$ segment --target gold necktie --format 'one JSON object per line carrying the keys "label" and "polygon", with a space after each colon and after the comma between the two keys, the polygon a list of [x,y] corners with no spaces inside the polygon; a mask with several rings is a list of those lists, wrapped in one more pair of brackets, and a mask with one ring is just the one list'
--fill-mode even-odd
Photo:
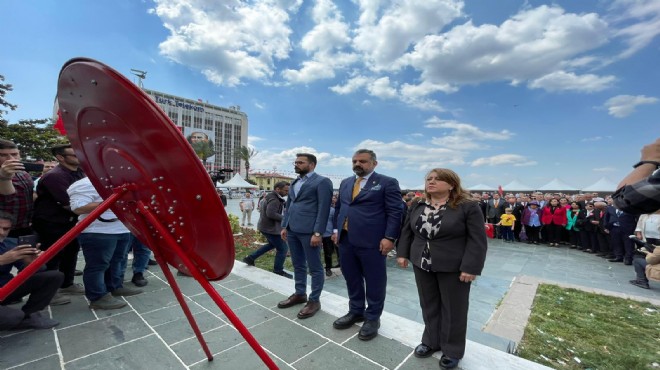
{"label": "gold necktie", "polygon": [[358,194],[359,194],[360,188],[360,184],[363,178],[362,177],[358,177],[355,182],[352,192],[352,199],[353,201]]}
{"label": "gold necktie", "polygon": [[[360,184],[363,178],[362,177],[358,177],[355,182],[354,186],[352,190],[352,199],[353,201],[358,194],[359,194],[360,188]],[[348,218],[346,218],[344,224],[343,223],[343,228],[344,230],[348,230]]]}

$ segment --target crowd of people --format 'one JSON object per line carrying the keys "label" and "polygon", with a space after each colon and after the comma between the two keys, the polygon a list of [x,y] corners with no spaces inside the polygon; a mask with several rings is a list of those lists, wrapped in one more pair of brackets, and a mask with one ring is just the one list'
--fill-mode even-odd
{"label": "crowd of people", "polygon": [[[460,177],[451,169],[435,168],[426,173],[424,194],[402,193],[396,179],[374,171],[378,164],[376,153],[367,149],[356,150],[352,158],[353,176],[344,179],[336,194],[329,179],[316,173],[317,159],[312,153],[298,153],[293,164],[298,177],[292,183],[278,182],[273,192],[255,201],[248,192],[240,203],[244,226],[251,225],[251,211],[257,208],[261,214],[257,227],[269,243],[242,260],[249,266],[270,249],[277,250],[273,272],[293,280],[294,293],[276,305],[280,310],[303,304],[297,315],[299,319],[312,318],[320,309],[325,276],[332,267],[332,255],[337,252],[348,293],[348,313],[333,322],[334,329],[343,330],[363,321],[358,334],[359,340],[368,341],[377,336],[384,307],[387,281],[386,258],[394,255],[399,268],[413,267],[424,325],[421,342],[414,350],[415,357],[426,358],[442,350],[439,366],[445,370],[457,367],[465,352],[470,286],[484,268],[488,245],[487,232],[507,243],[544,244],[555,249],[563,245],[634,267],[637,275],[631,284],[648,289],[648,279],[659,279],[660,245],[660,207],[648,207],[660,197],[660,144],[660,140],[643,150],[642,160],[613,195],[602,198],[595,194],[534,193],[530,194],[470,193],[462,188]],[[137,241],[111,211],[107,210],[45,265],[0,303],[0,329],[33,328],[51,328],[59,323],[38,313],[47,306],[71,302],[67,295],[86,295],[92,309],[115,309],[127,304],[115,297],[140,294],[138,287],[148,284],[142,275],[149,262],[149,249]],[[13,142],[0,139],[0,287],[12,281],[12,268],[24,269],[99,205],[102,199],[81,170],[75,153],[69,145],[58,145],[51,150],[58,164],[39,179],[36,189],[32,177],[24,171],[18,148]],[[85,262],[83,285],[74,283],[76,263],[81,248]],[[129,249],[134,253],[132,287],[123,286]],[[282,268],[288,251],[295,273],[290,275]],[[37,234],[40,243],[27,243],[23,236]],[[7,306],[22,301],[25,296],[30,296],[20,310]],[[218,195],[226,206],[226,197],[219,190]],[[631,235],[639,239],[637,249]],[[308,296],[308,275],[311,282]]]}
{"label": "crowd of people", "polygon": [[[151,251],[134,237],[111,211],[107,210],[58,252],[42,267],[0,302],[0,330],[23,328],[45,329],[55,326],[59,323],[38,313],[48,305],[63,305],[71,302],[70,295],[86,295],[92,309],[116,309],[125,306],[126,302],[117,298],[141,293],[140,288],[148,284],[143,272],[156,262],[150,258]],[[43,173],[36,179],[26,172],[17,144],[0,138],[0,287],[7,285],[13,278],[13,269],[22,270],[51,247],[101,203],[102,199],[80,167],[80,162],[71,146],[67,144],[53,146],[51,150],[57,164],[52,166],[45,162]],[[128,254],[132,249],[134,256],[132,266],[133,271],[132,286],[124,286],[124,276],[128,263]],[[86,264],[82,271],[77,270],[78,256],[81,249]],[[27,295],[27,300],[19,310],[10,305],[21,303]],[[83,284],[73,282],[76,275],[82,275]]]}

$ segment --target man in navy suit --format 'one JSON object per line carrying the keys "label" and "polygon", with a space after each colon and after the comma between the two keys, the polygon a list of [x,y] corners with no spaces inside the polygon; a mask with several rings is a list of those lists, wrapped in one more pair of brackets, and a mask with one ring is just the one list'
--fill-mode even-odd
{"label": "man in navy suit", "polygon": [[[346,281],[349,299],[349,310],[348,314],[336,320],[332,325],[337,329],[347,329],[357,322],[365,321],[357,337],[362,340],[370,340],[377,335],[380,324],[379,319],[383,310],[386,291],[386,255],[393,249],[394,244],[400,233],[403,205],[397,180],[374,172],[377,162],[376,154],[367,148],[356,151],[352,159],[353,170],[356,175],[345,179],[341,182],[335,215],[333,240],[339,245],[339,253],[342,272]],[[368,305],[365,309],[365,298]]]}
{"label": "man in navy suit", "polygon": [[[307,302],[303,309],[296,316],[302,320],[312,316],[320,309],[320,296],[324,283],[324,269],[321,261],[322,235],[326,228],[329,215],[333,190],[332,183],[328,178],[319,175],[314,172],[317,163],[317,159],[314,155],[305,153],[298,153],[294,165],[294,170],[300,176],[291,184],[281,224],[282,228],[281,235],[282,239],[288,242],[294,271],[295,293],[285,300],[278,303],[278,308],[286,308],[299,304]],[[311,292],[308,300],[306,292],[307,282],[307,270],[308,264],[311,277]]]}
{"label": "man in navy suit", "polygon": [[634,234],[636,223],[635,216],[621,211],[613,206],[607,206],[603,222],[605,233],[610,234],[610,244],[614,258],[607,260],[611,262],[623,262],[627,265],[632,265],[632,261],[634,252],[634,246],[633,241],[629,239],[629,235]]}

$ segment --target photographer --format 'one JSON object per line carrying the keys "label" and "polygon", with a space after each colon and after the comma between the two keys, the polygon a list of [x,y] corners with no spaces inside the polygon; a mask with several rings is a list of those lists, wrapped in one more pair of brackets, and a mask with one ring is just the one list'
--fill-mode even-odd
{"label": "photographer", "polygon": [[660,208],[660,172],[658,169],[660,166],[660,139],[657,139],[655,142],[647,145],[642,148],[641,160],[633,166],[634,170],[625,177],[620,183],[617,190],[613,195],[613,199],[616,207],[621,210],[633,214],[641,214],[654,212]]}
{"label": "photographer", "polygon": [[[652,252],[644,247],[639,247],[643,243],[637,242],[638,248],[633,260],[633,264],[638,278],[630,281],[631,284],[645,289],[649,289],[648,279],[656,280],[660,280],[660,248],[655,248]],[[654,213],[641,215],[637,224],[635,231],[635,235],[640,241],[651,245],[660,246],[660,209]]]}

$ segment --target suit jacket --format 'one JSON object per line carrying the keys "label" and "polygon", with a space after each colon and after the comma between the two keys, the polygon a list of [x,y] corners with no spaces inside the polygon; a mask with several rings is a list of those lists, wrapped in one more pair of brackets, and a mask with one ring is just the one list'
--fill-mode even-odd
{"label": "suit jacket", "polygon": [[338,198],[335,209],[334,228],[340,230],[343,226],[344,222],[348,217],[348,236],[351,245],[359,247],[372,247],[379,248],[380,242],[384,237],[398,239],[400,233],[404,204],[401,200],[401,194],[398,181],[393,178],[373,172],[356,197],[352,200],[352,191],[357,177],[352,176],[343,180],[340,185]]}
{"label": "suit jacket", "polygon": [[578,214],[577,220],[576,222],[579,229],[584,231],[591,232],[597,232],[599,229],[599,225],[593,224],[592,225],[591,221],[600,221],[601,219],[600,214],[600,210],[594,209],[591,215],[587,217],[587,209],[582,209]]}
{"label": "suit jacket", "polygon": [[481,212],[477,202],[471,201],[465,201],[456,208],[447,207],[443,216],[438,234],[433,239],[427,240],[417,231],[415,224],[426,206],[426,202],[422,201],[411,206],[405,220],[397,246],[397,256],[409,259],[415,265],[420,267],[421,256],[425,246],[428,242],[431,258],[432,270],[436,272],[464,272],[476,275],[481,274],[485,261],[487,249],[487,238]]}
{"label": "suit jacket", "polygon": [[489,199],[487,205],[486,214],[488,218],[495,218],[499,220],[500,216],[504,213],[505,213],[504,209],[508,206],[508,202],[502,199],[500,199],[499,198],[497,207],[495,207],[494,200],[495,199]]}
{"label": "suit jacket", "polygon": [[302,233],[311,234],[317,232],[323,234],[326,227],[329,215],[333,189],[331,181],[327,178],[317,174],[313,173],[303,184],[297,194],[294,189],[294,184],[300,180],[298,177],[291,185],[285,208],[285,212],[282,220],[281,227],[297,233]]}
{"label": "suit jacket", "polygon": [[620,216],[616,213],[617,209],[612,206],[607,206],[606,211],[604,217],[603,225],[605,229],[610,230],[616,226],[613,224],[617,223],[619,227],[622,227],[628,234],[632,234],[636,226],[636,217],[628,213],[622,212]]}

